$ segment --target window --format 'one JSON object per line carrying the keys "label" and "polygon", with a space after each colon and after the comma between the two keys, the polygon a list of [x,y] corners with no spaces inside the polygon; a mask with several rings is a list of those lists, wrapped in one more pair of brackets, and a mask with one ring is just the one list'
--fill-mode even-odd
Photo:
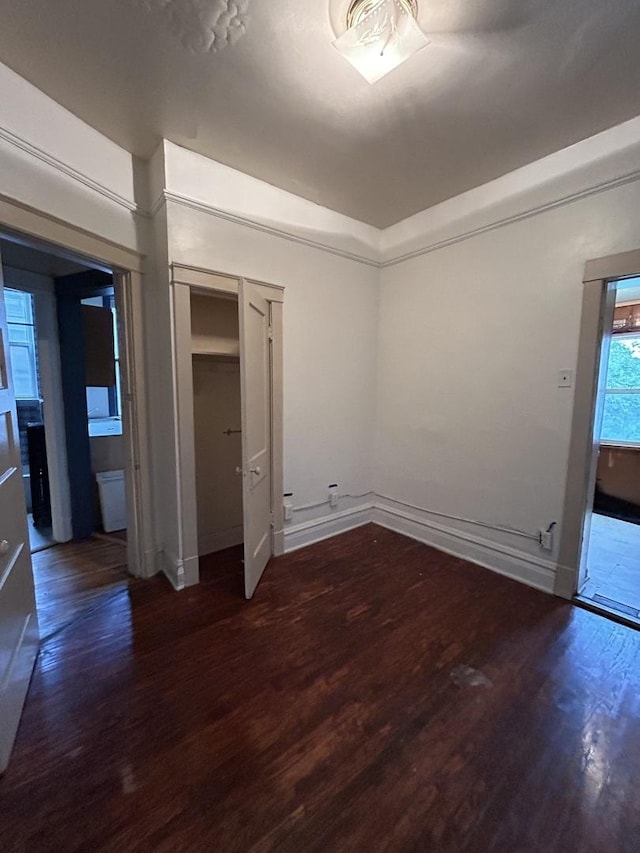
{"label": "window", "polygon": [[611,342],[608,362],[603,421],[601,436],[603,442],[626,445],[640,445],[640,332],[615,335]]}
{"label": "window", "polygon": [[34,324],[33,298],[31,294],[5,287],[5,301],[7,316],[9,346],[15,397],[19,400],[39,400],[40,395],[39,391],[36,344]]}

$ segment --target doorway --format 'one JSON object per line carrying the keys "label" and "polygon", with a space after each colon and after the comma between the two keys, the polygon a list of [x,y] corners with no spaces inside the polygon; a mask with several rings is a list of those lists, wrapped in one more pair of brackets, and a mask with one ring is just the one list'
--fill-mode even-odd
{"label": "doorway", "polygon": [[177,589],[199,582],[201,570],[208,571],[215,563],[228,573],[230,560],[240,565],[245,598],[252,597],[271,556],[282,552],[282,314],[283,291],[281,287],[173,264],[173,299],[175,323],[174,354],[176,366],[177,396],[180,401],[178,465],[182,560],[164,570]]}
{"label": "doorway", "polygon": [[16,403],[22,473],[27,511],[27,522],[41,640],[51,636],[108,595],[125,589],[128,581],[126,529],[128,515],[125,494],[125,431],[123,427],[115,282],[112,272],[65,259],[54,253],[4,239],[0,243],[5,286],[5,301],[11,372]]}
{"label": "doorway", "polygon": [[579,590],[580,599],[640,623],[640,276],[609,281],[605,310],[594,421],[595,481],[589,500],[591,508],[590,523],[586,524],[582,560],[582,575]]}
{"label": "doorway", "polygon": [[242,460],[241,397],[239,351],[238,297],[231,294],[210,294],[192,290],[190,298],[192,351],[193,410],[198,549],[201,572],[216,576],[222,572],[234,578],[237,591],[241,592],[243,573],[243,502],[241,472]]}
{"label": "doorway", "polygon": [[[40,250],[63,260],[111,273],[116,285],[116,298],[122,300],[119,322],[122,328],[121,373],[123,380],[123,433],[126,437],[126,488],[128,515],[126,563],[130,573],[147,577],[156,571],[156,554],[152,537],[152,513],[147,401],[141,390],[146,387],[146,362],[144,342],[143,259],[139,253],[91,234],[78,227],[4,199],[0,204],[0,239],[21,246]],[[2,275],[2,261],[0,257],[0,613],[0,646],[3,650],[0,673],[0,774],[6,768],[21,715],[40,641],[21,461],[21,450],[11,367]],[[53,413],[49,438],[64,421],[63,412]],[[40,347],[40,374],[43,389],[46,381],[45,360]],[[52,530],[55,534],[54,490],[51,482]],[[48,471],[59,459],[59,454],[48,454]]]}

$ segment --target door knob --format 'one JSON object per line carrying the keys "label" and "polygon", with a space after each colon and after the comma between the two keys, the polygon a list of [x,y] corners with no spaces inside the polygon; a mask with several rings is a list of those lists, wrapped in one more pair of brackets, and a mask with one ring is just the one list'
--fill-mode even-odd
{"label": "door knob", "polygon": [[0,554],[4,555],[8,553],[9,549],[9,544],[8,540],[4,539],[0,541]]}
{"label": "door knob", "polygon": [[243,473],[242,468],[241,466],[236,466],[235,471],[236,474],[241,474]]}
{"label": "door knob", "polygon": [[256,468],[250,468],[250,472],[256,475],[260,475],[261,471],[261,468],[258,466],[254,467]]}

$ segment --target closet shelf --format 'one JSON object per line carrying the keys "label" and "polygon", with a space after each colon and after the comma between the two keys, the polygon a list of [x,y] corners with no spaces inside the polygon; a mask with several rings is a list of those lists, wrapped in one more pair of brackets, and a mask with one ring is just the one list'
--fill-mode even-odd
{"label": "closet shelf", "polygon": [[234,359],[239,358],[239,345],[223,349],[216,349],[196,348],[192,349],[192,356],[202,357],[202,356],[235,358]]}

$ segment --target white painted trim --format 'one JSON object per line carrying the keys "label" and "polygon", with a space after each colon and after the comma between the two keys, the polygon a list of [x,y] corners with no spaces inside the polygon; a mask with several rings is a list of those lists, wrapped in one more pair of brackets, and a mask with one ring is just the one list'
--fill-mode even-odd
{"label": "white painted trim", "polygon": [[289,527],[284,529],[284,553],[288,553],[311,544],[361,526],[368,523],[372,520],[372,512],[374,507],[373,503],[367,503]]}
{"label": "white painted trim", "polygon": [[282,556],[285,552],[285,538],[283,529],[279,529],[274,531],[273,536],[273,556]]}
{"label": "white painted trim", "polygon": [[160,565],[159,568],[166,577],[176,592],[185,589],[184,570],[184,566],[181,560],[165,551],[161,551],[158,556]]}
{"label": "white painted trim", "polygon": [[552,562],[485,539],[417,516],[405,510],[385,504],[375,503],[371,520],[375,523],[452,555],[476,564],[502,575],[548,593],[552,593],[556,566]]}
{"label": "white painted trim", "polygon": [[140,207],[136,202],[127,198],[112,190],[47,152],[4,127],[0,126],[0,139],[12,145],[20,150],[84,186],[133,213],[140,216],[149,217],[149,212]]}
{"label": "white painted trim", "polygon": [[242,544],[243,542],[243,530],[242,526],[238,526],[216,533],[206,534],[198,537],[198,551],[200,556],[202,556]]}
{"label": "white painted trim", "polygon": [[562,207],[600,193],[632,183],[640,179],[640,170],[636,170],[627,174],[601,182],[554,200],[527,208],[516,213],[468,230],[463,230],[447,238],[424,245],[411,251],[381,261],[378,265],[384,269],[462,242],[472,238]]}
{"label": "white painted trim", "polygon": [[[169,202],[237,224],[296,243],[320,250],[349,260],[367,265],[378,269],[382,265],[377,258],[373,258],[333,246],[329,244],[300,235],[282,228],[277,228],[246,216],[241,216],[177,192],[164,189],[163,198],[165,202]],[[155,213],[162,206],[157,200],[152,209]]]}
{"label": "white painted trim", "polygon": [[94,267],[96,262],[105,264],[110,270],[119,270],[142,272],[144,255],[139,252],[61,219],[44,211],[35,208],[0,193],[0,224],[4,236],[19,234],[29,237],[29,245],[42,251],[54,251],[62,257]]}

